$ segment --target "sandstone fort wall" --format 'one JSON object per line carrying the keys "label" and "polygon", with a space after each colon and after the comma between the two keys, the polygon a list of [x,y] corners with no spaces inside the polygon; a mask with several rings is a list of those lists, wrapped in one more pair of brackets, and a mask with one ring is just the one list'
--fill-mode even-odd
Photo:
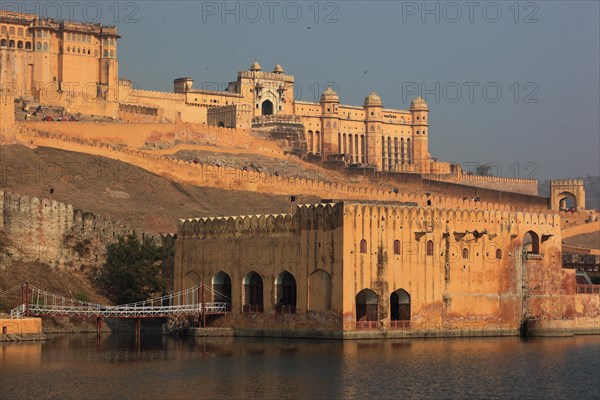
{"label": "sandstone fort wall", "polygon": [[[525,212],[547,210],[547,206],[541,200],[538,204],[506,203],[489,202],[447,196],[428,196],[421,191],[392,193],[389,189],[379,189],[350,184],[332,183],[315,180],[281,176],[231,168],[197,164],[180,160],[173,160],[163,156],[159,156],[125,148],[119,149],[98,140],[88,140],[62,134],[21,127],[18,131],[18,139],[24,144],[30,146],[44,146],[108,157],[132,164],[158,174],[183,183],[199,186],[209,186],[236,190],[261,191],[266,193],[295,195],[299,194],[316,195],[325,198],[345,198],[388,201],[409,202],[424,206],[431,202],[431,206],[501,211],[521,211]],[[140,144],[143,139],[138,137],[135,142]]]}
{"label": "sandstone fort wall", "polygon": [[[161,236],[145,233],[117,221],[99,216],[50,199],[24,196],[0,191],[0,230],[10,241],[9,251],[0,255],[4,264],[19,259],[23,261],[39,261],[58,267],[71,266],[76,268],[78,263],[98,262],[98,256],[102,257],[107,244],[116,241],[117,236],[133,234],[143,237],[148,237],[156,243],[163,243]],[[172,237],[165,237],[165,243],[172,243]]]}

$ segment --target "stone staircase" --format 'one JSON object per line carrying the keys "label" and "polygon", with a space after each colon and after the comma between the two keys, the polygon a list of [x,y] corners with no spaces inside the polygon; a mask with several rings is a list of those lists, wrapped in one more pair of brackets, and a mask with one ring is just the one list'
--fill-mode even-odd
{"label": "stone staircase", "polygon": [[304,126],[301,121],[301,117],[289,115],[271,115],[255,117],[252,122],[252,128],[253,132],[267,138],[275,141],[288,153],[300,156],[307,153],[307,146]]}

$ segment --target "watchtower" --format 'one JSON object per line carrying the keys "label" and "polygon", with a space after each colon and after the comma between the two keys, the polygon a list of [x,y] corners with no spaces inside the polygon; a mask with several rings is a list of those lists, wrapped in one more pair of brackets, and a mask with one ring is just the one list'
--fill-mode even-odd
{"label": "watchtower", "polygon": [[583,179],[568,179],[564,180],[552,180],[550,184],[550,189],[551,209],[557,211],[573,209],[576,211],[585,209],[585,192],[583,183]]}

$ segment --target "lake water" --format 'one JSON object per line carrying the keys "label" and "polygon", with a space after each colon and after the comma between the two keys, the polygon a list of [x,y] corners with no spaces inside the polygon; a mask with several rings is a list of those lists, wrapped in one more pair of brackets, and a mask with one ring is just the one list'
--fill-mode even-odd
{"label": "lake water", "polygon": [[509,338],[351,341],[329,341],[225,338],[213,339],[182,339],[159,336],[144,336],[137,342],[132,334],[108,334],[99,339],[94,335],[54,336],[52,341],[41,343],[13,343],[0,345],[0,399],[335,399],[487,398],[600,399],[600,336],[526,339]]}

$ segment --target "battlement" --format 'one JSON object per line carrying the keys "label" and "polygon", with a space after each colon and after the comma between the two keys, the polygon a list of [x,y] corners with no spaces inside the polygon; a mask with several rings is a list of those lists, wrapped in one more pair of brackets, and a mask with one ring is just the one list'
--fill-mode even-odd
{"label": "battlement", "polygon": [[205,239],[274,236],[281,234],[297,235],[302,230],[333,230],[342,226],[345,216],[351,218],[360,217],[364,219],[374,218],[380,221],[400,219],[401,223],[412,224],[424,229],[433,224],[449,224],[464,223],[481,225],[482,230],[497,225],[492,234],[497,233],[498,229],[510,232],[516,232],[516,225],[523,225],[547,234],[560,232],[561,220],[557,214],[538,212],[517,212],[424,207],[398,204],[373,203],[349,200],[332,203],[297,205],[294,213],[280,214],[246,215],[225,217],[182,219],[178,221],[178,237],[184,239]]}
{"label": "battlement", "polygon": [[559,179],[557,180],[553,180],[552,179],[551,184],[555,186],[583,186],[584,182],[583,179]]}
{"label": "battlement", "polygon": [[[80,265],[87,262],[94,263],[99,261],[94,254],[103,254],[107,245],[116,241],[118,236],[134,235],[149,240],[158,245],[172,245],[173,239],[162,235],[150,234],[116,220],[99,216],[93,213],[74,208],[72,205],[45,198],[31,197],[0,191],[0,230],[10,237],[10,252],[0,254],[0,259],[4,264],[16,260],[44,262],[58,267]],[[94,251],[86,252],[92,246]]]}
{"label": "battlement", "polygon": [[104,34],[114,36],[118,36],[116,26],[103,25],[100,23],[89,23],[65,20],[59,20],[52,18],[39,17],[38,15],[34,14],[0,10],[0,22],[9,23],[25,24],[34,29],[39,28],[44,28],[56,30],[61,30],[61,29],[86,33]]}
{"label": "battlement", "polygon": [[163,99],[167,99],[176,100],[184,102],[186,97],[184,93],[176,93],[156,91],[139,89],[133,89],[130,97],[145,97]]}
{"label": "battlement", "polygon": [[297,234],[301,230],[330,230],[341,226],[343,211],[343,202],[329,203],[297,205],[294,213],[278,214],[247,215],[223,217],[187,219],[178,220],[178,237],[198,239],[249,236],[271,236],[275,234]]}
{"label": "battlement", "polygon": [[[164,156],[160,156],[126,148],[117,148],[99,140],[87,140],[54,133],[34,130],[19,126],[18,135],[22,141],[30,145],[35,144],[106,156],[136,165],[156,173],[166,173],[170,178],[191,184],[216,187],[233,187],[239,190],[264,191],[270,193],[291,195],[300,193],[330,198],[377,199],[382,201],[409,202],[423,206],[428,205],[494,211],[519,211],[526,212],[547,211],[546,207],[535,207],[512,203],[494,203],[465,198],[428,195],[420,191],[401,191],[397,192],[352,184],[326,182],[319,180],[282,176],[266,173],[247,171],[228,167],[207,165],[180,160],[174,160]],[[207,127],[207,130],[213,129],[217,132],[233,131],[235,129]]]}
{"label": "battlement", "polygon": [[283,81],[290,82],[294,82],[294,76],[285,74],[269,72],[257,71],[249,71],[245,70],[239,72],[238,75],[240,78],[255,79],[265,79]]}
{"label": "battlement", "polygon": [[396,216],[403,220],[417,223],[424,222],[445,224],[455,222],[465,222],[472,223],[490,224],[506,224],[506,228],[510,229],[511,224],[523,224],[535,226],[547,226],[560,229],[561,217],[555,213],[537,212],[479,210],[454,208],[413,206],[390,204],[374,204],[352,201],[344,201],[344,214],[377,215],[387,214],[391,217]]}

